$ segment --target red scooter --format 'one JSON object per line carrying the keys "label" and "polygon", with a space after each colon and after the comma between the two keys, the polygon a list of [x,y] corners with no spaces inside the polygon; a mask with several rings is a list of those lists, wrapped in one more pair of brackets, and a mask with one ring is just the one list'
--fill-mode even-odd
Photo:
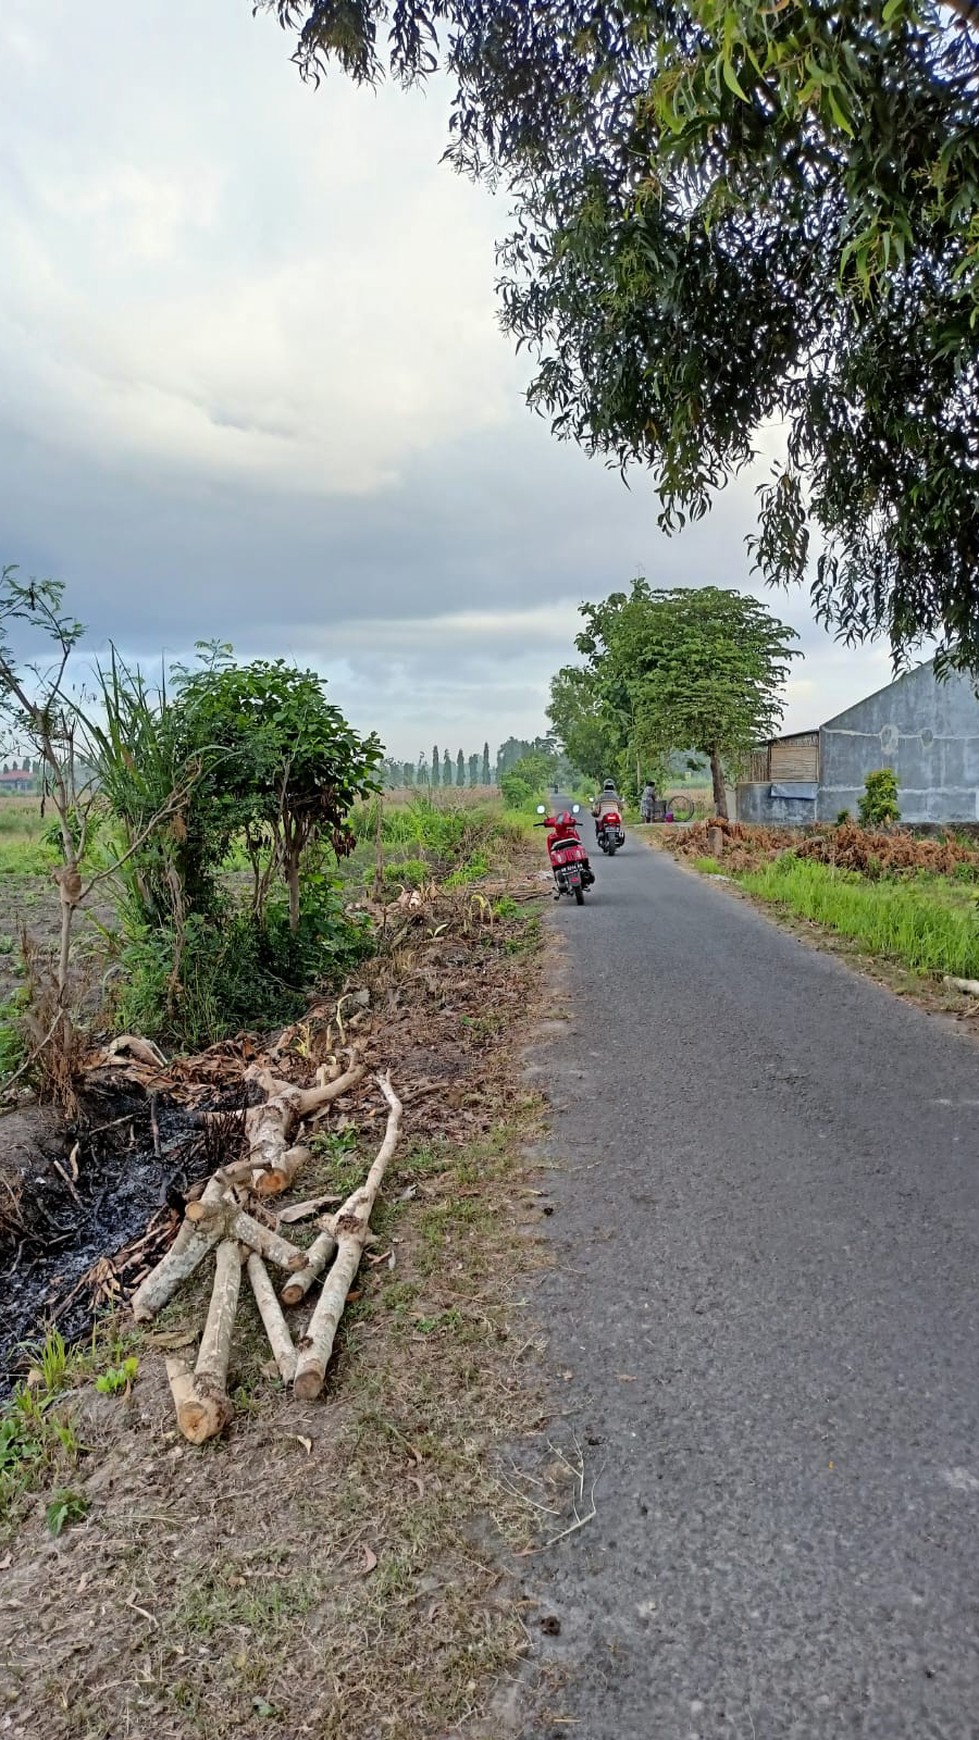
{"label": "red scooter", "polygon": [[608,810],[596,820],[596,839],[601,850],[611,857],[626,842],[620,814],[616,811]]}
{"label": "red scooter", "polygon": [[544,805],[537,805],[537,813],[546,819],[534,825],[552,829],[547,838],[547,847],[556,887],[556,898],[565,893],[572,894],[577,904],[583,904],[585,889],[593,884],[595,880],[587,855],[578,835],[576,817],[579,812],[579,805],[573,805],[573,813],[565,810],[554,816],[547,816]]}

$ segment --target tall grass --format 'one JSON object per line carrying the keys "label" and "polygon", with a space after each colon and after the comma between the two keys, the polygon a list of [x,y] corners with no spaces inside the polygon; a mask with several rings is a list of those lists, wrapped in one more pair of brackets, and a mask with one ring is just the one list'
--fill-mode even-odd
{"label": "tall grass", "polygon": [[351,825],[359,843],[376,840],[379,803],[381,840],[385,852],[409,858],[429,858],[444,871],[456,869],[474,852],[503,847],[516,841],[521,831],[518,822],[504,813],[499,802],[483,801],[467,805],[457,802],[445,804],[440,795],[419,794],[406,803],[391,803],[385,798],[376,798],[356,806],[351,815]]}
{"label": "tall grass", "polygon": [[859,942],[869,953],[892,958],[919,972],[979,978],[979,916],[971,903],[964,903],[960,893],[936,878],[926,881],[866,881],[854,873],[786,855],[761,869],[737,874],[737,882],[750,892]]}

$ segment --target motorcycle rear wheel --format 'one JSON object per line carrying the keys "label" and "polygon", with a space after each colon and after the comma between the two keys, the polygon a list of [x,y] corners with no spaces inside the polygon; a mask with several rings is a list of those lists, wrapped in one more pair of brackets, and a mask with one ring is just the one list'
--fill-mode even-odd
{"label": "motorcycle rear wheel", "polygon": [[574,886],[574,894],[577,905],[582,905],[584,902],[584,893],[582,888],[579,884]]}

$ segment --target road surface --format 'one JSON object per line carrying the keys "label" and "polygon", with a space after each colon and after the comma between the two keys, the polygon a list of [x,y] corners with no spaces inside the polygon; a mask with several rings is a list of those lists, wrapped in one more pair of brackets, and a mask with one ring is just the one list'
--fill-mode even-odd
{"label": "road surface", "polygon": [[555,1102],[547,1184],[557,1265],[537,1295],[561,1413],[554,1430],[567,1453],[583,1453],[585,1506],[594,1480],[596,1517],[535,1562],[526,1585],[561,1631],[539,1641],[546,1679],[522,1731],[537,1740],[844,1740],[970,1740],[979,1734],[979,1048],[950,1024],[927,1016],[776,928],[744,902],[650,850],[634,833],[611,863],[594,854],[598,882],[583,911],[564,901],[555,911],[575,1017],[538,1055]]}

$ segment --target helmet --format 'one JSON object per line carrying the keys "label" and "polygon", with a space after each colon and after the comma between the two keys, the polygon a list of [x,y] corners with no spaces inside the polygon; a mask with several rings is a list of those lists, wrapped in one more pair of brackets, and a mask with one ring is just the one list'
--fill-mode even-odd
{"label": "helmet", "polygon": [[615,791],[615,782],[611,779],[606,779],[603,785],[603,790],[613,792]]}

